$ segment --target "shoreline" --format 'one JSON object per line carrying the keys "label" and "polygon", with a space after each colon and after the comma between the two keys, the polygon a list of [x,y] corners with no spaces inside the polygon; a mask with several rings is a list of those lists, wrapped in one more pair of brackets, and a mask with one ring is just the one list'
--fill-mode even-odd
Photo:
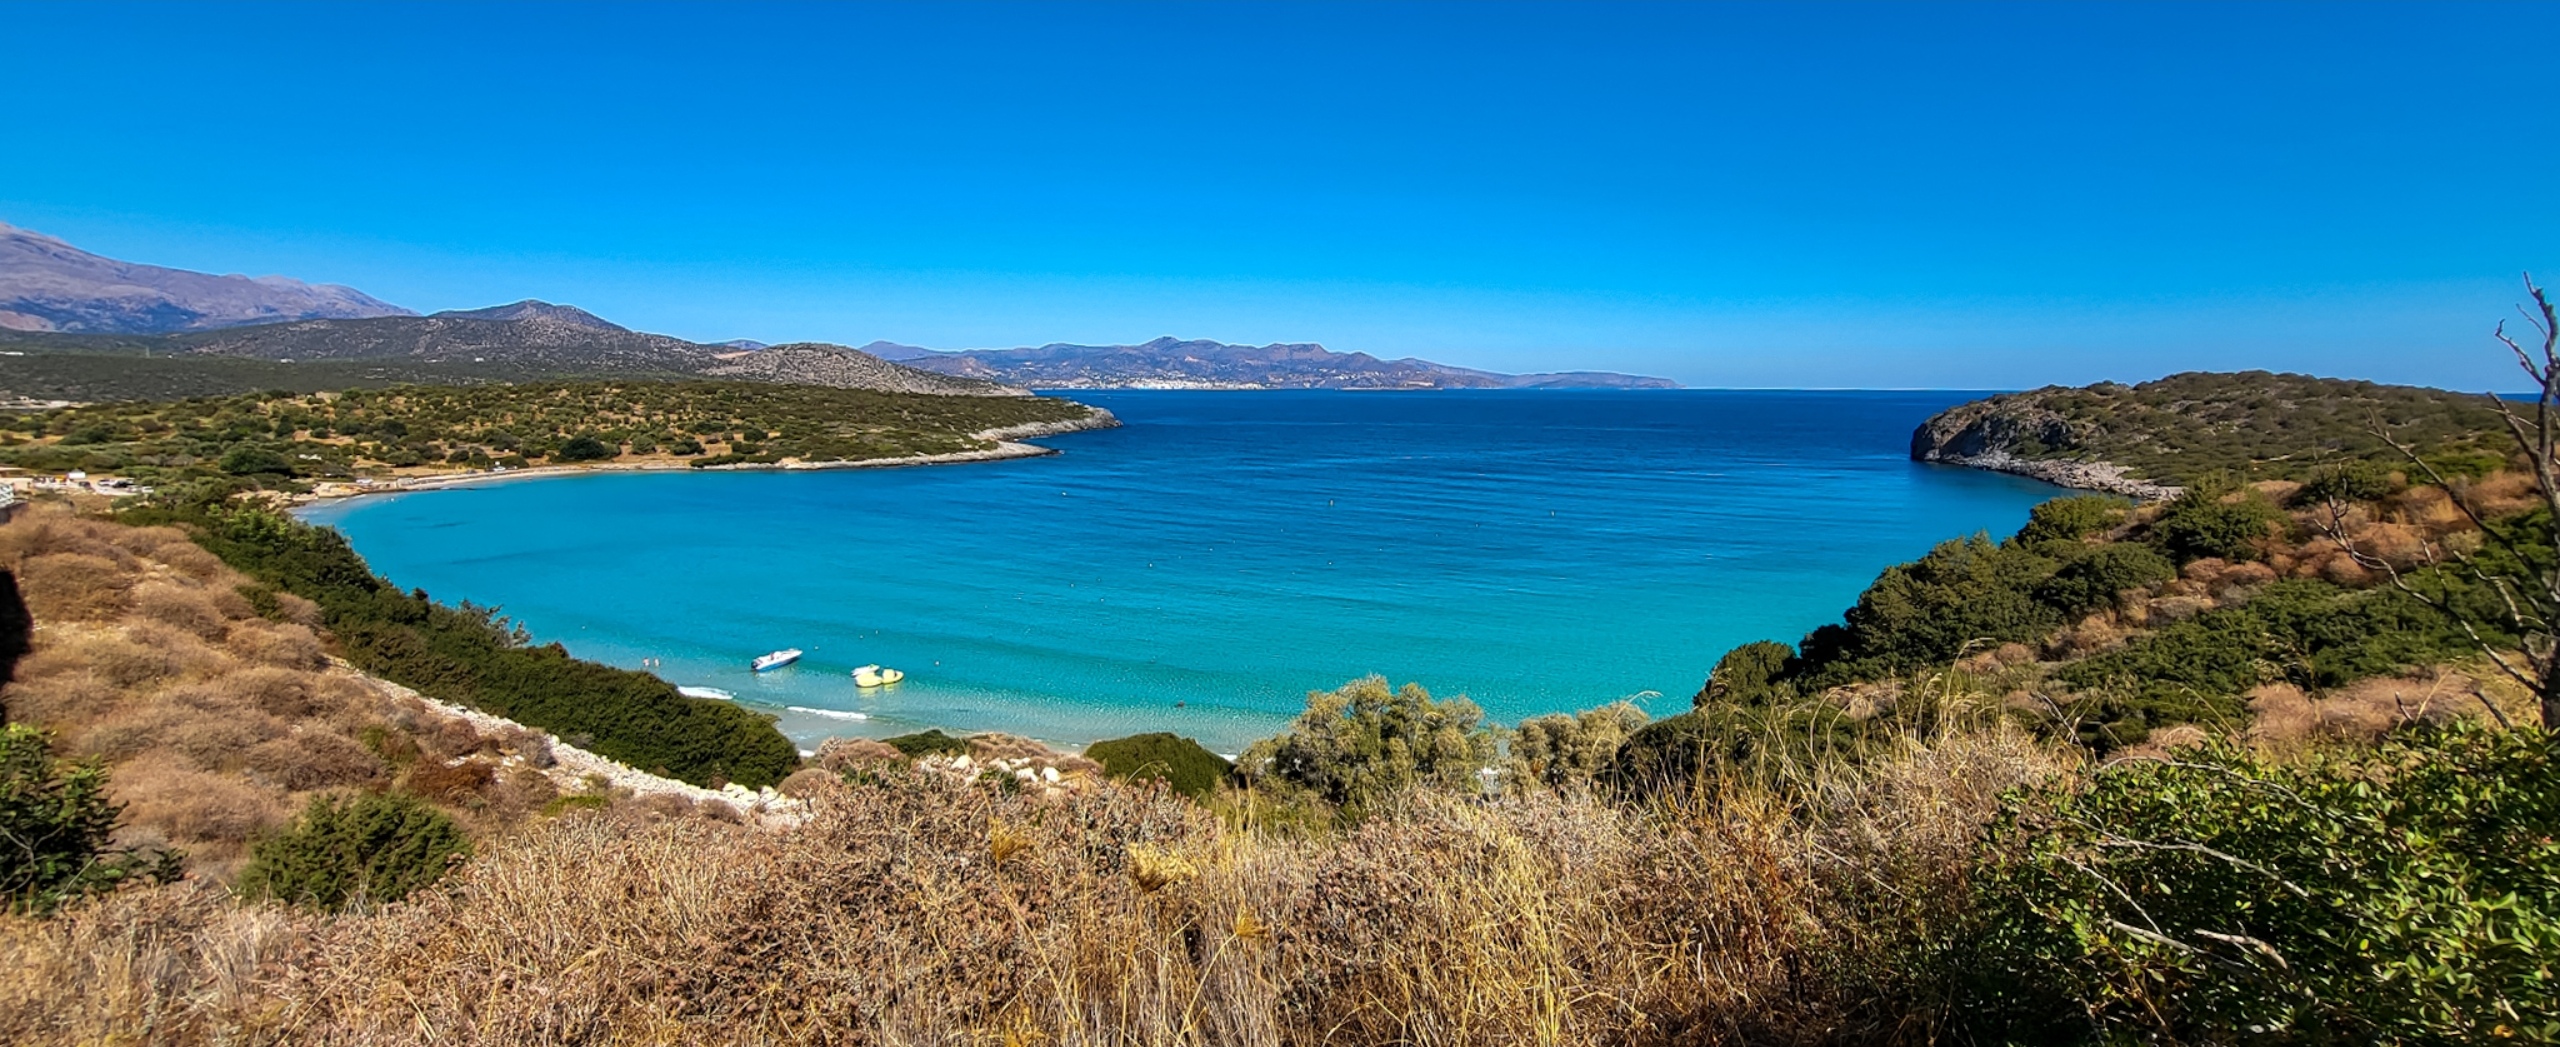
{"label": "shoreline", "polygon": [[1927,463],[1972,468],[2027,477],[2069,489],[2119,495],[2146,502],[2172,500],[2184,493],[2184,488],[2127,477],[2125,467],[2102,461],[2085,462],[2021,458],[2005,451],[1992,451],[1983,454],[1965,455],[1931,453],[1917,460]]}
{"label": "shoreline", "polygon": [[1106,409],[1081,404],[1088,412],[1084,417],[1053,422],[1035,422],[969,433],[972,440],[992,441],[996,446],[974,450],[870,459],[735,464],[697,467],[683,461],[606,463],[538,466],[516,469],[396,478],[369,485],[331,482],[316,485],[313,491],[292,496],[292,504],[309,505],[371,495],[407,493],[504,482],[596,474],[649,472],[794,471],[903,467],[999,461],[1054,456],[1064,452],[1020,440],[1120,427],[1120,421]]}

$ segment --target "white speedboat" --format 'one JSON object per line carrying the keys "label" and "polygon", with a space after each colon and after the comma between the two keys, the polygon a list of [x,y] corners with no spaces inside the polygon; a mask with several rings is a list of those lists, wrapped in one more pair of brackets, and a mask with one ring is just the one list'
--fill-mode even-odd
{"label": "white speedboat", "polygon": [[794,648],[775,651],[755,659],[751,667],[754,672],[764,672],[792,664],[801,658],[804,654],[802,650]]}

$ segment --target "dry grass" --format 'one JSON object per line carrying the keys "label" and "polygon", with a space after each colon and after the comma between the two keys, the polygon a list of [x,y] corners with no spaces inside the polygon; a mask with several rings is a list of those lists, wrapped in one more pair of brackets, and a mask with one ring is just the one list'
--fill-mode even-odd
{"label": "dry grass", "polygon": [[117,765],[109,783],[112,799],[127,805],[121,838],[167,844],[186,849],[192,871],[220,878],[235,870],[251,841],[283,824],[291,812],[280,790],[259,787],[237,775],[207,771],[176,755],[151,752]]}
{"label": "dry grass", "polygon": [[[425,732],[448,755],[506,750],[533,767],[550,765],[547,738],[524,730],[491,737],[380,690],[330,664],[311,604],[279,599],[285,622],[261,618],[241,591],[248,583],[174,529],[128,527],[41,507],[0,529],[0,563],[19,569],[37,625],[34,647],[0,697],[11,719],[50,729],[69,753],[107,762],[113,796],[127,806],[121,834],[130,841],[178,846],[188,853],[190,872],[219,880],[235,873],[254,837],[278,827],[316,791],[387,786],[390,757],[419,751],[412,733]],[[431,792],[484,833],[502,830],[557,794],[539,774],[447,773]]]}
{"label": "dry grass", "polygon": [[313,922],[271,906],[241,907],[214,885],[183,885],[110,897],[48,920],[0,915],[0,1041],[17,1044],[135,1045],[285,1041],[272,1032],[278,1005],[258,987],[313,940]]}
{"label": "dry grass", "polygon": [[[628,807],[541,822],[489,849],[438,891],[409,904],[300,929],[294,967],[273,969],[227,1011],[245,1039],[267,1030],[293,1042],[361,1044],[687,1043],[1415,1044],[1844,1042],[1927,1039],[1940,1017],[1897,985],[1899,950],[1961,895],[1964,848],[2001,789],[2057,770],[2056,757],[2016,736],[1992,730],[1916,744],[1861,771],[1807,772],[1786,789],[1716,782],[1681,803],[1639,808],[1546,794],[1487,802],[1426,793],[1338,837],[1290,838],[1227,825],[1158,789],[1107,785],[1053,801],[925,775],[865,785],[813,784],[821,812],[809,826],[782,834]],[[209,919],[201,935],[250,933]]]}

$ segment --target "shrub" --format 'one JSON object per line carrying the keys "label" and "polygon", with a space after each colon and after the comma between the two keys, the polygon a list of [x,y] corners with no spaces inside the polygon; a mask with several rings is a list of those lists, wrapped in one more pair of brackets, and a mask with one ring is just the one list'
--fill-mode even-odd
{"label": "shrub", "polygon": [[1108,777],[1124,780],[1162,780],[1175,791],[1198,800],[1207,796],[1232,772],[1232,764],[1194,741],[1164,731],[1098,742],[1088,747],[1084,755],[1100,763]]}
{"label": "shrub", "polygon": [[2560,777],[2549,735],[2461,726],[2416,729],[2372,749],[2348,748],[2282,762],[2224,743],[2168,761],[2125,761],[2078,784],[2012,799],[1988,835],[1973,882],[1983,921],[1970,956],[1970,999],[1962,1003],[1983,1042],[2312,1042],[2427,1043],[2550,1042],[2560,1037],[2560,1007],[2551,993],[2551,957],[2560,952]]}
{"label": "shrub", "polygon": [[2229,502],[2216,498],[2200,487],[2175,501],[2151,527],[2149,539],[2180,565],[2206,557],[2237,561],[2258,559],[2258,543],[2269,536],[2271,528],[2282,518],[2281,513],[2263,498],[2250,494]]}
{"label": "shrub", "polygon": [[2145,545],[2117,543],[2093,548],[2071,560],[2035,589],[2035,599],[2071,618],[2108,605],[2119,593],[2175,579],[2177,569],[2158,553]]}
{"label": "shrub", "polygon": [[219,458],[219,469],[236,477],[263,474],[292,475],[294,465],[286,456],[273,448],[250,444],[242,444],[231,448]]}
{"label": "shrub", "polygon": [[143,616],[189,632],[202,639],[219,641],[224,637],[229,625],[228,619],[207,592],[198,589],[157,581],[143,583],[133,591],[134,609]]}
{"label": "shrub", "polygon": [[2060,614],[2034,598],[2031,592],[2057,570],[2056,561],[2018,547],[1993,544],[1985,535],[1940,544],[1920,560],[1887,568],[1844,615],[1843,625],[1825,626],[1807,637],[1794,675],[1817,687],[1885,676],[1949,662],[1979,643],[2036,641],[2063,623]]}
{"label": "shrub", "polygon": [[594,461],[615,458],[620,450],[590,435],[578,435],[564,442],[553,457],[561,461]]}
{"label": "shrub", "polygon": [[96,620],[115,617],[130,607],[131,574],[109,557],[77,552],[55,552],[33,556],[22,562],[19,578],[22,594],[34,617],[46,621]]}
{"label": "shrub", "polygon": [[106,800],[106,771],[95,762],[68,764],[54,759],[46,734],[25,725],[0,728],[0,887],[11,910],[45,913],[71,899],[108,890],[138,876],[170,881],[179,874],[179,855],[112,847],[109,840],[123,808]]}
{"label": "shrub", "polygon": [[440,878],[454,860],[470,853],[467,839],[447,815],[412,795],[382,792],[349,798],[317,796],[288,830],[258,843],[239,881],[239,890],[248,897],[270,897],[332,911],[357,903],[395,902]]}
{"label": "shrub", "polygon": [[448,806],[463,807],[475,803],[496,780],[496,766],[486,760],[474,757],[450,764],[424,763],[410,769],[405,787],[422,797]]}
{"label": "shrub", "polygon": [[968,743],[963,739],[953,737],[937,729],[929,729],[925,731],[884,739],[885,743],[910,759],[932,754],[960,755],[969,753]]}
{"label": "shrub", "polygon": [[2317,505],[2333,501],[2343,503],[2375,501],[2393,494],[2398,488],[2393,472],[2376,461],[2357,460],[2326,466],[2313,473],[2296,493],[2297,503]]}
{"label": "shrub", "polygon": [[1711,671],[1707,683],[1693,699],[1693,706],[1702,706],[1714,702],[1728,704],[1763,704],[1781,692],[1781,682],[1797,652],[1792,646],[1773,641],[1755,641],[1732,649],[1721,657]]}
{"label": "shrub", "polygon": [[1497,745],[1493,733],[1482,725],[1482,710],[1464,697],[1436,702],[1418,683],[1392,689],[1383,676],[1370,676],[1331,692],[1311,692],[1305,709],[1285,734],[1255,743],[1244,755],[1241,766],[1255,778],[1305,790],[1335,807],[1352,821],[1392,794],[1416,786],[1460,788],[1473,785],[1476,774],[1494,761]]}
{"label": "shrub", "polygon": [[2101,495],[2074,495],[2049,500],[2034,507],[2027,522],[2015,536],[2015,544],[2028,545],[2055,540],[2075,541],[2111,528],[2124,517],[2127,506],[2123,500]]}
{"label": "shrub", "polygon": [[1647,725],[1648,717],[1631,703],[1624,700],[1571,715],[1551,714],[1522,721],[1511,740],[1508,776],[1515,785],[1530,784],[1559,788],[1590,783],[1606,769],[1628,737]]}
{"label": "shrub", "polygon": [[308,730],[258,743],[244,755],[245,766],[285,790],[300,791],[361,784],[379,779],[385,772],[384,763],[361,744],[344,736],[320,730]]}

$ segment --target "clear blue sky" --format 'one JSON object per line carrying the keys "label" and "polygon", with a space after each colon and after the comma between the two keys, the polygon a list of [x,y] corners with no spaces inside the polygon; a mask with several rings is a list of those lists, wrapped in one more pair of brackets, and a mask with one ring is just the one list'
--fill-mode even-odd
{"label": "clear blue sky", "polygon": [[2486,336],[2530,268],[2560,280],[2560,152],[2549,58],[2560,6],[1562,5],[283,6],[2,5],[0,218],[132,261],[346,283],[422,312],[534,297],[577,304],[632,326],[701,339],[899,341],[945,348],[1180,337],[1302,342],[1511,370],[1602,368],[1661,374],[1699,385],[2007,387],[2258,366],[2466,387],[2515,386]]}

